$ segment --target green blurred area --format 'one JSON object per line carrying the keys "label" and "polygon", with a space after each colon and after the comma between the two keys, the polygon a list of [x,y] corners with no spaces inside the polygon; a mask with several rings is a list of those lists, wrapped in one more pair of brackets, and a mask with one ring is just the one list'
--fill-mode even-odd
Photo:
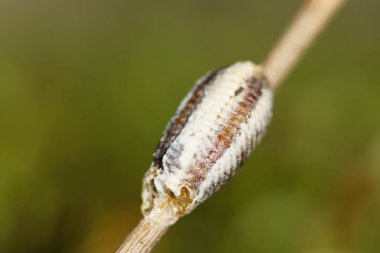
{"label": "green blurred area", "polygon": [[[100,1],[2,0],[0,7],[0,252],[73,252],[113,252],[141,217],[139,209],[141,180],[150,163],[162,131],[181,100],[195,81],[208,70],[239,60],[262,61],[302,2],[298,0],[279,1],[271,0],[202,0],[176,1],[120,0]],[[318,40],[276,94],[274,117],[266,137],[238,174],[219,192],[175,225],[153,252],[357,253],[376,253],[380,252],[380,38],[380,2],[375,0],[349,0],[347,5]]]}

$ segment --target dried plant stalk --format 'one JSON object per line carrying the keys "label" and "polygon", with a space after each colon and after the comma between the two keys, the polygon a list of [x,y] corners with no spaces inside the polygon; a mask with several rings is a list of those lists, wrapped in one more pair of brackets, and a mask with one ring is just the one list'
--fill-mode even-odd
{"label": "dried plant stalk", "polygon": [[133,230],[129,236],[121,246],[117,252],[121,253],[136,252],[150,252],[156,243],[165,233],[169,226],[164,224],[159,220],[155,221],[144,219],[140,221],[137,227]]}
{"label": "dried plant stalk", "polygon": [[[143,201],[142,210],[145,217],[126,239],[117,252],[122,253],[146,253],[151,251],[154,246],[170,227],[182,216],[189,213],[200,203],[218,189],[232,175],[253,149],[262,137],[271,117],[272,93],[291,70],[327,22],[342,4],[345,0],[308,0],[284,34],[277,45],[270,53],[262,66],[255,65],[249,62],[239,62],[227,67],[211,72],[199,81],[182,103],[177,113],[165,131],[151,167],[146,174],[143,181]],[[208,124],[205,128],[203,123]]]}
{"label": "dried plant stalk", "polygon": [[135,228],[129,235],[124,242],[117,251],[117,253],[131,253],[150,252],[155,245],[165,233],[171,224],[175,223],[177,219],[176,217],[169,214],[166,212],[170,209],[162,208],[164,209],[158,209],[152,212],[150,216],[144,218]]}
{"label": "dried plant stalk", "polygon": [[307,48],[311,45],[313,41],[319,33],[325,26],[329,20],[343,4],[346,0],[308,0],[304,5],[277,44],[269,54],[263,65],[264,72],[269,80],[269,82],[275,89],[279,85],[297,63]]}

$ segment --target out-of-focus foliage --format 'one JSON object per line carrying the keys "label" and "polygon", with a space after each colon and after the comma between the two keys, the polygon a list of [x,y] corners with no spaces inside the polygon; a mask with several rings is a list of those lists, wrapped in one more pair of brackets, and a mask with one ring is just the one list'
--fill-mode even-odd
{"label": "out-of-focus foliage", "polygon": [[[208,70],[239,60],[252,59],[259,63],[273,45],[302,1],[250,0],[193,0],[189,1],[117,0],[103,1],[65,0],[2,0],[0,7],[0,252],[73,252],[112,252],[140,218],[140,181],[149,164],[163,128],[194,81]],[[277,93],[273,121],[262,143],[237,176],[218,193],[171,229],[154,251],[162,252],[357,253],[380,253],[380,71],[380,29],[379,0],[352,0],[323,34]]]}

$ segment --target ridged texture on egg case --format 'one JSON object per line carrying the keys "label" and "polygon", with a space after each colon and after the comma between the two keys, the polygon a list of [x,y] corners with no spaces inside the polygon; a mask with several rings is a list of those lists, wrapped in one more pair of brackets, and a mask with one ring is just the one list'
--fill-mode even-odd
{"label": "ridged texture on egg case", "polygon": [[182,102],[177,112],[168,125],[161,139],[151,167],[145,176],[143,187],[143,211],[146,215],[160,199],[170,198],[177,207],[179,215],[187,213],[218,189],[226,181],[232,176],[251,152],[263,135],[271,117],[273,95],[265,80],[252,62],[238,62],[210,73],[199,80]]}

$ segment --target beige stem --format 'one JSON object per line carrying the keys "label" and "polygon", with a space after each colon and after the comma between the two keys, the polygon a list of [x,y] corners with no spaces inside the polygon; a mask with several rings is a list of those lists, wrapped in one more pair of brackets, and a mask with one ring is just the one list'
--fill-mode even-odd
{"label": "beige stem", "polygon": [[273,88],[277,88],[282,81],[297,63],[307,48],[311,45],[313,41],[326,24],[333,15],[346,0],[309,0],[303,6],[293,21],[272,51],[269,54],[263,65],[263,69]]}
{"label": "beige stem", "polygon": [[123,243],[115,253],[147,253],[151,251],[155,245],[166,232],[170,225],[174,223],[178,219],[175,217],[168,217],[168,210],[153,210],[149,216],[142,219],[135,229],[129,234]]}

